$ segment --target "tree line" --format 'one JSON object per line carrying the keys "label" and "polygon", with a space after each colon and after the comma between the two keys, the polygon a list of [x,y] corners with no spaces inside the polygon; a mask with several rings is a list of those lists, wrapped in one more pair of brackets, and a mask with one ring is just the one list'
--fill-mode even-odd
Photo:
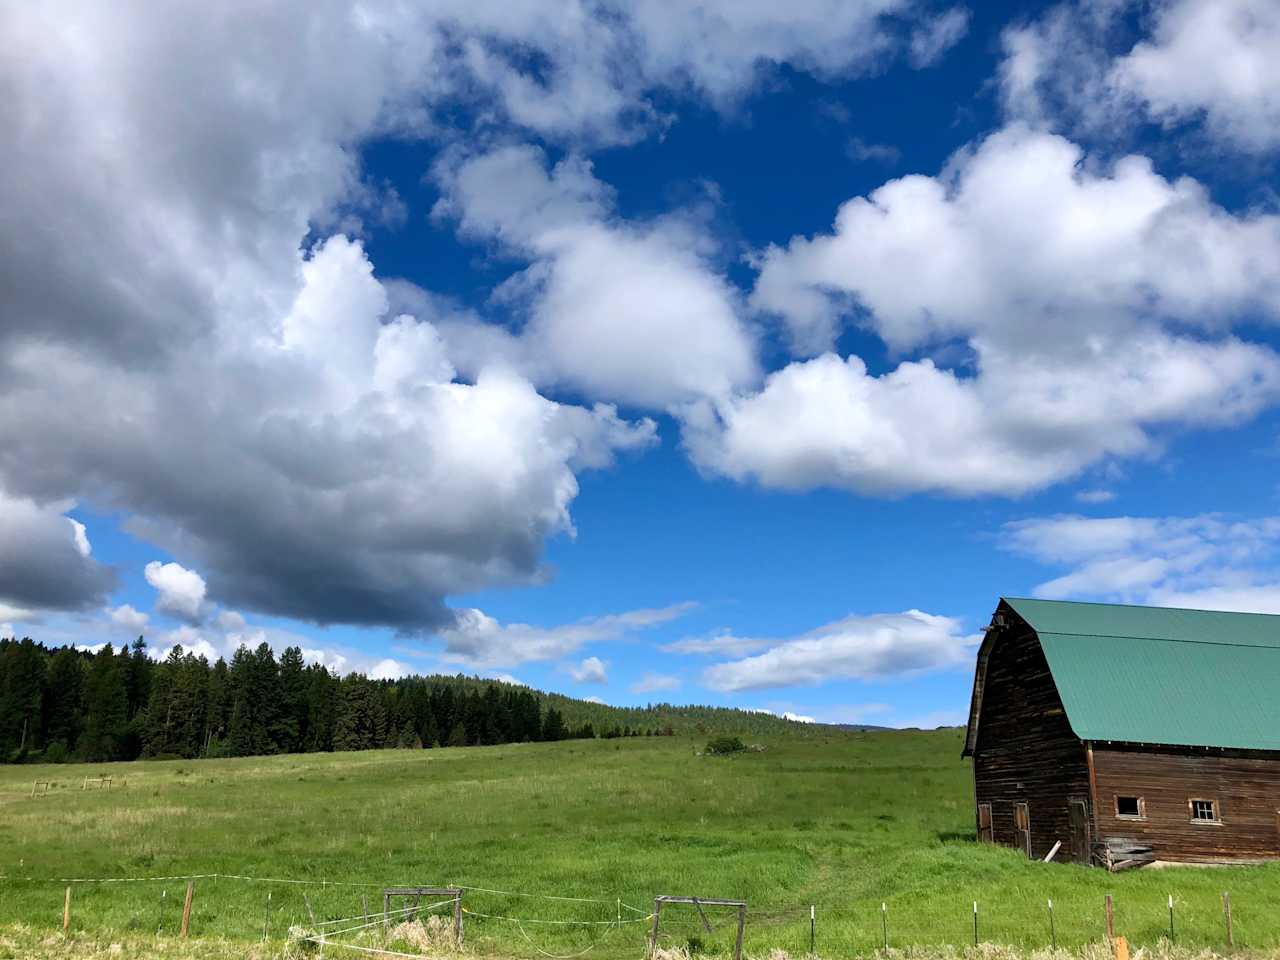
{"label": "tree line", "polygon": [[589,720],[572,724],[547,696],[522,686],[458,675],[376,680],[358,673],[341,676],[319,664],[306,664],[300,647],[288,647],[278,658],[265,642],[253,650],[241,645],[229,662],[219,657],[215,664],[176,645],[162,662],[153,661],[141,636],[131,645],[105,645],[95,653],[66,646],[52,650],[30,639],[0,639],[0,760],[7,762],[111,761],[144,758],[196,758],[399,747],[448,747],[585,738],[672,734],[673,727],[594,726]]}

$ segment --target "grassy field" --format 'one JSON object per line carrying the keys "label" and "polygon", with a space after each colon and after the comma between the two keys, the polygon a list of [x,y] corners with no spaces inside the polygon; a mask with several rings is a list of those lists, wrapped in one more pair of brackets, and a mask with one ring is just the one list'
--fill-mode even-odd
{"label": "grassy field", "polygon": [[[778,738],[763,751],[722,758],[696,756],[697,741],[676,737],[456,749],[80,766],[0,767],[0,926],[11,943],[41,944],[61,926],[64,878],[149,877],[201,874],[318,881],[307,886],[222,877],[197,880],[191,932],[249,949],[269,926],[268,954],[277,956],[290,926],[307,923],[304,892],[320,921],[361,914],[361,894],[379,904],[377,885],[464,885],[514,893],[466,892],[466,949],[471,953],[520,957],[576,953],[596,943],[589,957],[640,957],[656,893],[747,899],[747,953],[808,952],[810,903],[817,908],[817,952],[825,957],[870,954],[882,945],[882,901],[893,947],[970,943],[973,900],[980,902],[980,940],[1028,951],[1049,945],[1047,898],[1054,898],[1057,943],[1073,948],[1102,937],[1104,893],[1114,894],[1117,929],[1138,944],[1155,944],[1167,931],[1166,895],[1174,894],[1179,946],[1222,946],[1221,891],[1231,890],[1238,943],[1255,949],[1280,945],[1280,867],[1138,871],[1115,875],[1076,866],[1030,863],[1012,851],[972,843],[971,782],[958,731],[831,734],[826,740]],[[181,915],[183,880],[75,884],[72,925],[82,941],[172,944]],[[707,910],[715,932],[707,934],[692,907],[664,910],[663,945],[723,954],[733,941],[731,916]],[[82,777],[111,775],[124,789],[80,791]],[[48,797],[29,797],[35,777],[56,782]],[[550,920],[606,921],[577,927],[533,922]],[[592,902],[546,899],[545,895],[586,898]]]}

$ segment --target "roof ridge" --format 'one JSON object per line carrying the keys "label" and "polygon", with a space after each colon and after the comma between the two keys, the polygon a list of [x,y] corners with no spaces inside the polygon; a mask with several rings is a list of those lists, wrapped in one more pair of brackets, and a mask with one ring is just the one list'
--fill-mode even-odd
{"label": "roof ridge", "polygon": [[1267,613],[1252,611],[1237,611],[1207,608],[1191,607],[1162,606],[1150,604],[1118,603],[1096,601],[1010,596],[1006,595],[999,598],[1006,601],[1016,601],[1075,605],[1177,612],[1188,612],[1235,616],[1262,617],[1280,619],[1280,613]]}
{"label": "roof ridge", "polygon": [[1199,645],[1214,645],[1256,649],[1280,649],[1280,637],[1275,645],[1271,645],[1255,643],[1243,643],[1221,640],[1196,639],[1124,634],[1102,633],[1086,633],[1077,631],[1041,630],[1032,627],[1034,633],[1038,636],[1042,633],[1059,636],[1073,636],[1109,639],[1139,639],[1175,643],[1183,643]]}

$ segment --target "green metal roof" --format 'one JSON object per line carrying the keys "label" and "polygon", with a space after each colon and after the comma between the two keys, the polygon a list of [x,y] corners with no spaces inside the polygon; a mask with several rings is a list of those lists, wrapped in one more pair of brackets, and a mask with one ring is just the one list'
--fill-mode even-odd
{"label": "green metal roof", "polygon": [[1082,739],[1249,749],[1280,750],[1280,616],[1271,615],[1006,598],[1006,602],[1036,631],[1074,733]]}

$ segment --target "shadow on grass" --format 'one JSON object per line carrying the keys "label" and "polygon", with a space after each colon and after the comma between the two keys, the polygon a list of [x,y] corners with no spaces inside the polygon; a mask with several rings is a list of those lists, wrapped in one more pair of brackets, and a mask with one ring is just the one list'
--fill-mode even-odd
{"label": "shadow on grass", "polygon": [[936,835],[939,841],[944,844],[963,843],[968,844],[972,844],[976,843],[976,838],[972,832],[964,831],[952,831],[938,831]]}

